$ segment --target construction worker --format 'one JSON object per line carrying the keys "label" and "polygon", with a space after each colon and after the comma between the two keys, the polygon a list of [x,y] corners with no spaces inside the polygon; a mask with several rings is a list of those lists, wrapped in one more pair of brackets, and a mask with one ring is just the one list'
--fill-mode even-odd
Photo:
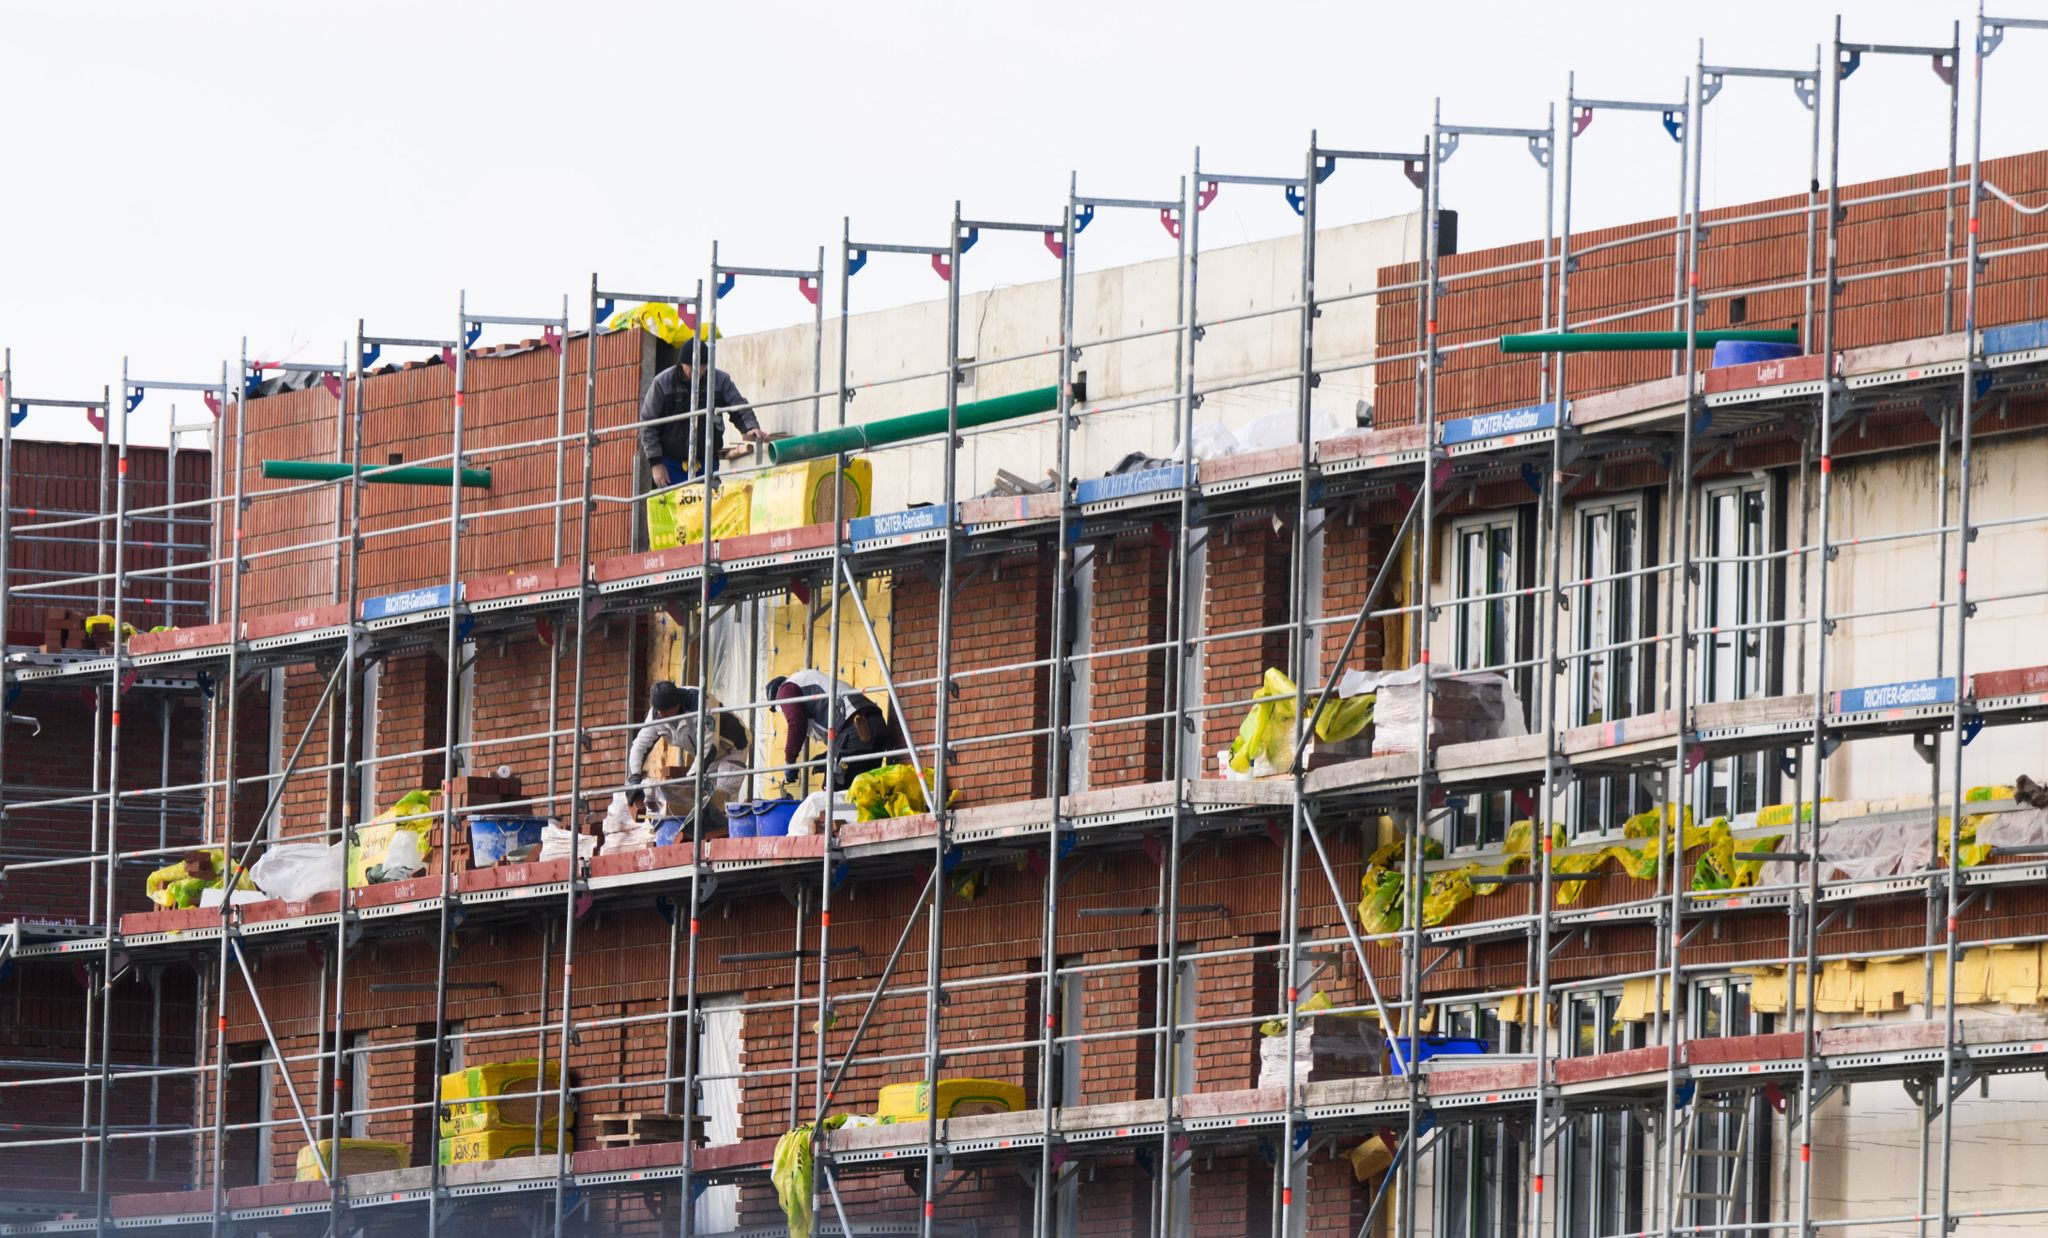
{"label": "construction worker", "polygon": [[767,698],[781,710],[786,726],[782,763],[793,767],[801,759],[807,739],[817,741],[823,750],[836,729],[839,764],[831,779],[832,790],[845,789],[856,776],[894,760],[903,762],[907,745],[898,722],[886,717],[875,701],[843,682],[832,680],[817,670],[808,668],[771,679],[766,686]]}
{"label": "construction worker", "polygon": [[[697,689],[662,680],[653,685],[650,695],[650,709],[642,726],[635,732],[627,760],[626,795],[637,810],[651,793],[658,811],[666,814],[671,806],[687,809],[694,794],[698,710],[710,708],[716,717],[706,722],[706,746],[711,754],[705,769],[714,799],[730,799],[741,793],[751,747],[750,734],[737,716],[719,711],[718,701]],[[666,741],[689,761],[691,775],[671,781],[658,778],[648,786],[645,764],[659,743]]]}
{"label": "construction worker", "polygon": [[724,412],[748,441],[765,442],[769,437],[728,373],[705,365],[700,340],[692,337],[680,346],[677,364],[658,373],[644,397],[640,413],[639,445],[657,485],[675,485],[707,472],[715,474],[724,439],[723,422],[714,415],[710,419],[710,465],[697,461],[703,428],[697,418],[683,418],[681,414],[705,410],[708,391],[710,409]]}

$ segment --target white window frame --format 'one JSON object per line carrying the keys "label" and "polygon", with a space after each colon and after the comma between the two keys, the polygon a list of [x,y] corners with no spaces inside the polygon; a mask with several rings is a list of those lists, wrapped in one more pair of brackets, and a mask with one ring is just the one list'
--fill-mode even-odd
{"label": "white window frame", "polygon": [[[1511,1118],[1494,1118],[1467,1123],[1445,1130],[1440,1137],[1435,1167],[1436,1215],[1439,1233],[1506,1235],[1518,1232],[1525,1208],[1526,1154],[1525,1132]],[[1474,999],[1449,1001],[1434,1007],[1432,1026],[1438,1033],[1487,1039],[1490,1053],[1513,1053],[1520,1050],[1520,1025],[1499,1021],[1500,999]],[[1491,1224],[1473,1229],[1472,1204],[1480,1202],[1487,1172],[1492,1175],[1493,1198],[1482,1202],[1491,1210]],[[1462,1182],[1464,1215],[1453,1212],[1453,1188]]]}
{"label": "white window frame", "polygon": [[[1089,763],[1093,728],[1087,725],[1090,721],[1094,662],[1089,656],[1094,650],[1095,567],[1098,550],[1084,557],[1074,571],[1070,588],[1074,618],[1069,666],[1070,677],[1067,689],[1068,749],[1065,793],[1072,794],[1090,789]],[[1070,591],[1058,590],[1055,594],[1055,605],[1064,604]]]}
{"label": "white window frame", "polygon": [[[1574,1117],[1559,1136],[1557,1157],[1558,1181],[1556,1227],[1561,1238],[1642,1230],[1652,1205],[1643,1181],[1651,1154],[1650,1143],[1637,1118],[1629,1112],[1603,1112]],[[1560,1057],[1586,1056],[1575,1036],[1580,1012],[1590,1007],[1594,1034],[1593,1055],[1642,1047],[1648,1040],[1642,1023],[1616,1020],[1623,993],[1621,986],[1571,990],[1560,1000]],[[1581,1183],[1577,1154],[1583,1142],[1594,1181]],[[1575,1206],[1590,1191],[1585,1230],[1576,1228]],[[1623,1163],[1618,1170],[1607,1161],[1609,1150],[1620,1144]]]}
{"label": "white window frame", "polygon": [[[1701,634],[1697,675],[1700,701],[1733,701],[1767,695],[1771,690],[1771,647],[1777,633],[1767,625],[1778,612],[1775,560],[1741,564],[1700,564],[1696,629]],[[1707,815],[1736,815],[1770,804],[1776,793],[1775,750],[1703,762],[1693,774],[1693,801]],[[1715,554],[1713,514],[1717,502],[1733,495],[1739,526],[1744,494],[1755,493],[1761,497],[1760,546],[1745,547],[1738,527],[1735,553],[1746,555],[1780,551],[1774,479],[1767,475],[1747,475],[1701,487],[1697,520],[1699,544],[1692,552],[1701,561]],[[1716,684],[1721,641],[1742,641],[1746,632],[1756,643],[1755,652],[1739,651],[1729,655],[1737,665],[1737,683],[1726,692]],[[1725,620],[1713,609],[1722,589],[1729,580],[1737,582],[1736,610]],[[1746,799],[1740,792],[1740,766],[1752,764],[1756,790]],[[1717,810],[1713,793],[1718,782],[1726,784],[1725,812]],[[1747,619],[1740,609],[1745,595],[1754,597]]]}
{"label": "white window frame", "polygon": [[[1641,493],[1604,497],[1575,505],[1572,511],[1572,580],[1611,576],[1621,569],[1640,573],[1625,580],[1574,586],[1566,591],[1568,611],[1559,621],[1570,623],[1572,657],[1569,676],[1572,726],[1609,722],[1643,713],[1649,708],[1648,678],[1643,672],[1644,661],[1656,658],[1654,645],[1636,644],[1627,649],[1606,648],[1623,640],[1640,641],[1646,633],[1646,616],[1652,595],[1648,576],[1640,572],[1649,563],[1653,547],[1648,528],[1649,506]],[[1633,775],[1617,775],[1572,783],[1567,812],[1570,832],[1574,838],[1618,837],[1644,795]],[[1628,567],[1617,569],[1615,526],[1622,513],[1634,516],[1634,537]],[[1601,516],[1607,520],[1605,563],[1595,563],[1588,523]],[[1608,713],[1618,681],[1630,683],[1628,712]],[[1593,664],[1602,667],[1603,699],[1596,711],[1590,684]],[[1625,624],[1614,623],[1615,599],[1624,597],[1629,601],[1630,620]],[[1607,652],[1586,656],[1583,650],[1604,648]]]}
{"label": "white window frame", "polygon": [[[1518,588],[1528,549],[1521,506],[1464,516],[1450,522],[1450,548],[1445,560],[1451,584],[1442,606],[1452,614],[1452,665],[1460,670],[1476,670],[1517,661],[1525,609],[1519,598],[1497,598],[1483,602],[1462,602],[1464,596],[1484,596]],[[1468,797],[1469,807],[1451,812],[1444,825],[1448,852],[1483,852],[1501,847],[1514,814],[1507,792]],[[1468,538],[1474,531],[1488,535],[1487,579],[1491,582],[1492,535],[1505,531],[1510,543],[1506,581],[1490,583],[1468,593],[1469,562],[1465,552]],[[1468,646],[1470,612],[1481,607],[1498,609],[1498,620],[1504,630],[1498,642],[1491,640],[1490,630],[1480,638],[1489,645],[1497,643],[1502,654],[1497,661],[1484,652],[1475,657]],[[1521,677],[1518,670],[1495,671],[1517,685]]]}
{"label": "white window frame", "polygon": [[[1776,1025],[1772,1014],[1756,1011],[1748,999],[1754,988],[1751,976],[1730,974],[1696,978],[1689,987],[1687,1008],[1688,1038],[1700,1039],[1770,1033]],[[1768,1104],[1752,1095],[1749,1138],[1744,1167],[1746,1203],[1741,1211],[1728,1218],[1735,1224],[1770,1214],[1774,1124]],[[1715,1130],[1707,1147],[1732,1150],[1740,1140],[1738,1125],[1743,1119],[1727,1114],[1715,1116]],[[1687,1224],[1715,1224],[1721,1218],[1702,1201],[1686,1201]],[[1684,1191],[1704,1193],[1709,1185],[1720,1191],[1724,1184],[1700,1181],[1701,1161],[1682,1167],[1687,1177]],[[1706,1165],[1727,1163],[1725,1157],[1704,1161]],[[1708,1018],[1715,1019],[1715,1026],[1709,1031]]]}
{"label": "white window frame", "polygon": [[278,839],[281,815],[282,788],[285,780],[286,746],[284,737],[286,721],[286,681],[284,668],[278,667],[266,672],[267,695],[268,753],[268,810],[260,828],[272,841]]}

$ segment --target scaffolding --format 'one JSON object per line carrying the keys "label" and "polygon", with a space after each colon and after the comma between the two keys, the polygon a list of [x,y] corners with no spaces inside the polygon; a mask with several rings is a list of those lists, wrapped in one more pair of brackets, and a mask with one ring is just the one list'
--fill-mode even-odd
{"label": "scaffolding", "polygon": [[[505,1206],[556,1237],[597,1225],[593,1201],[675,1189],[661,1228],[692,1236],[706,1186],[769,1181],[759,1139],[715,1149],[694,1141],[703,1084],[748,1080],[780,1090],[817,1166],[809,1204],[825,1233],[966,1232],[946,1197],[987,1168],[1025,1179],[1031,1234],[1062,1233],[1086,1165],[1123,1157],[1144,1171],[1148,1232],[1186,1233],[1199,1152],[1267,1156],[1271,1233],[1300,1232],[1313,1156],[1400,1129],[1357,1233],[1455,1229],[1423,1215],[1424,1155],[1484,1123],[1501,1122],[1495,1215],[1462,1218],[1474,1232],[1759,1233],[1890,1223],[1944,1234],[1964,1216],[1954,1197],[1955,1106],[1977,1078],[2048,1065],[2041,1021],[1966,1035],[1957,987],[1966,948],[2048,942],[2048,932],[1966,940],[1964,915],[2004,885],[2048,881],[2048,846],[2004,845],[1966,867],[1964,746],[1983,728],[2048,720],[2048,677],[1974,672],[1967,637],[1979,607],[2038,604],[2048,587],[1973,591],[1969,551],[1980,530],[2043,522],[2048,512],[1971,522],[1978,416],[2048,383],[2048,333],[2038,324],[1980,329],[1979,280],[1990,265],[2048,251],[2048,241],[1985,242],[1986,212],[2039,213],[1983,176],[1983,68],[2008,34],[2048,23],[1977,16],[1967,177],[1960,170],[1961,25],[1936,46],[1830,41],[1809,70],[1695,63],[1680,104],[1582,98],[1570,80],[1557,179],[1558,128],[1431,124],[1418,151],[1309,147],[1296,174],[1236,176],[1194,161],[1172,198],[1068,195],[1056,221],[951,220],[940,244],[840,240],[837,381],[824,383],[824,250],[809,269],[710,265],[688,295],[589,291],[581,426],[570,411],[571,316],[479,314],[461,300],[453,338],[357,335],[338,364],[242,362],[211,383],[121,381],[121,404],[101,398],[102,450],[126,459],[129,415],[146,390],[192,390],[235,417],[211,497],[135,508],[123,466],[94,514],[0,512],[0,603],[40,596],[8,573],[16,536],[91,527],[102,563],[63,582],[109,603],[118,633],[133,589],[209,572],[213,621],[173,648],[49,659],[9,653],[7,695],[90,689],[96,705],[91,791],[0,803],[0,840],[10,813],[84,810],[93,828],[80,855],[7,864],[7,881],[82,869],[90,890],[87,925],[4,925],[0,958],[18,970],[82,962],[88,1030],[79,1070],[0,1081],[12,1113],[61,1088],[85,1098],[78,1131],[0,1143],[0,1154],[77,1148],[82,1198],[19,1206],[3,1233],[94,1232],[147,1223],[210,1232],[458,1232]],[[571,823],[624,787],[586,757],[641,723],[596,716],[589,646],[600,615],[676,615],[701,689],[713,683],[712,626],[743,621],[758,651],[759,605],[797,580],[828,624],[826,712],[840,717],[842,637],[866,641],[931,812],[890,832],[825,823],[816,844],[721,855],[694,813],[685,845],[644,870],[605,871],[579,846],[523,884],[472,886],[453,862],[457,797],[443,795],[432,871],[386,900],[347,889],[331,903],[255,918],[236,900],[170,928],[123,928],[121,875],[206,845],[228,856],[228,891],[265,843],[356,840],[366,776],[400,761],[439,760],[444,787],[504,744],[546,745],[545,792],[465,811],[540,809]],[[599,350],[614,305],[673,305],[716,369],[718,302],[743,278],[793,280],[814,309],[810,389],[751,403],[847,425],[858,393],[937,378],[946,392],[940,503],[876,516],[846,512],[777,541],[715,537],[708,493],[694,542],[600,559],[597,514],[677,488],[636,474],[628,494],[605,493],[598,450],[651,423],[600,424]],[[1533,359],[1535,404],[1492,411],[1440,399],[1441,374],[1496,339],[1442,320],[1454,288],[1533,277],[1541,331],[1666,321],[1696,343],[1707,307],[1739,297],[1796,294],[1807,373],[1717,390],[1688,346],[1667,378],[1604,391],[1597,411],[1568,396],[1568,355]],[[1202,723],[1279,702],[1319,719],[1371,623],[1405,631],[1424,737],[1446,678],[1490,673],[1529,683],[1534,734],[1309,768],[1305,725],[1284,778],[1203,778]],[[489,1171],[442,1165],[342,1177],[328,1159],[359,1117],[440,1117],[436,1097],[363,1107],[341,1085],[369,1057],[424,1053],[437,1080],[471,1040],[530,1039],[537,1061],[533,1147],[560,1147]],[[1833,468],[1849,416],[1924,406],[1937,441],[1937,523],[1884,538],[1932,546],[1937,570],[1931,604],[1831,610],[1837,551]],[[543,454],[552,460],[552,498],[473,512],[453,484],[445,516],[366,528],[363,492],[382,468],[363,458],[371,370],[385,349],[424,350],[452,375],[448,448],[402,468]],[[1389,1033],[1394,1075],[1218,1093],[1191,1090],[1181,1056],[1195,1035],[1280,1023],[1294,1046],[1311,975],[1335,968],[1365,993],[1336,1012],[1370,1015]],[[1929,767],[1925,865],[1883,880],[1825,877],[1826,763],[1844,742],[1910,736]],[[1841,199],[1841,86],[1866,57],[1928,58],[1948,94],[1949,160],[1938,182]],[[1896,1216],[1817,1216],[1811,1150],[1815,1111],[1841,1087],[1902,1080],[1922,1113],[1916,1209]],[[1707,217],[1702,194],[1706,109],[1731,79],[1787,80],[1812,123],[1804,203]],[[1574,246],[1574,145],[1601,111],[1654,113],[1682,152],[1672,224]],[[1395,164],[1419,197],[1423,235],[1412,275],[1329,297],[1317,288],[1318,189],[1345,165]],[[1543,173],[1540,256],[1479,266],[1444,262],[1442,172],[1467,136],[1522,143]],[[1275,191],[1300,219],[1300,291],[1289,303],[1201,316],[1201,215],[1225,190]],[[961,356],[963,261],[982,238],[1038,237],[1059,265],[1055,345],[994,358]],[[1124,211],[1157,217],[1173,244],[1173,321],[1089,340],[1076,338],[1081,232]],[[946,286],[945,357],[933,368],[852,384],[852,279],[879,253],[924,259]],[[1703,896],[1683,855],[1719,763],[1745,761],[1792,789],[1784,845],[1731,858],[1792,865],[1794,878]],[[1033,1064],[1038,1105],[1024,1113],[828,1131],[845,1085],[913,1072],[933,1098],[950,1062],[1013,1053]],[[1022,858],[1043,881],[1037,965],[964,976],[948,968],[948,873],[986,856]],[[1259,834],[1271,824],[1282,853],[1274,941],[1190,949],[1184,870],[1193,843]],[[1066,599],[1108,542],[1155,523],[1170,537],[1162,640],[1078,651]],[[246,491],[252,398],[267,371],[333,380],[336,455],[350,479]],[[1800,529],[1776,548],[1709,549],[1695,523],[1708,461],[1765,440],[1797,451]],[[1567,561],[1565,491],[1593,468],[1661,458],[1669,524],[1662,558],[1642,563]],[[553,433],[480,447],[464,437],[471,358],[490,328],[538,329],[557,359]],[[1472,878],[1500,894],[1528,886],[1522,912],[1432,924],[1425,894],[1469,859],[1425,854],[1491,797],[1529,793],[1528,871]],[[1619,779],[1649,808],[1651,846],[1679,851],[1642,898],[1569,911],[1560,888],[1599,874],[1568,866],[1582,805]],[[1452,489],[1499,482],[1534,491],[1533,578],[1436,593]],[[577,963],[601,908],[652,904],[667,918],[666,994],[658,1013],[580,1017]],[[1197,566],[1212,530],[1249,512],[1274,512],[1290,548],[1283,622],[1221,629],[1208,622]],[[1049,562],[1050,630],[1042,657],[962,667],[953,602],[981,563]],[[461,734],[466,647],[478,634],[550,631],[545,729],[482,741]],[[457,932],[484,923],[537,937],[541,1006],[530,1022],[457,1031],[450,1012]],[[1576,1122],[1625,1113],[1655,1144],[1636,1225],[1574,1227],[1565,1146]],[[788,1030],[788,1064],[711,1072],[699,1052],[708,968],[789,962],[790,994],[738,1004]],[[145,960],[186,962],[195,973],[194,1064],[124,1064],[112,1050],[116,983]],[[404,936],[432,944],[432,989],[432,1033],[350,1048],[351,959]],[[1719,570],[1797,575],[1798,613],[1736,622],[1778,677],[1725,698],[1711,685],[1703,594]],[[123,783],[120,710],[138,688],[205,701],[208,757],[200,782],[146,790]],[[1826,965],[1883,955],[1920,959],[1928,1018],[1837,1047],[1817,1007]],[[413,649],[441,655],[441,742],[397,754],[358,752],[365,668]],[[239,768],[242,685],[255,671],[312,666],[325,683],[280,773]],[[852,984],[835,975],[834,895],[855,872],[918,889],[880,973]],[[1218,468],[1193,450],[1204,398],[1256,388],[1289,393],[1297,444]],[[649,1093],[680,1104],[686,1136],[653,1161],[568,1149],[575,1105]],[[1945,225],[1940,258],[1845,272],[1841,233],[1857,209],[1938,195]],[[1327,614],[1311,568],[1335,503],[1399,513],[1362,602]],[[1680,1014],[1699,980],[1740,967],[1780,969],[1791,1031],[1706,1037]],[[1059,488],[1003,502],[962,497],[962,456],[972,434],[1049,430]],[[1932,677],[1896,685],[1840,681],[1830,651],[1857,623],[1932,613]],[[325,550],[337,610],[257,635],[242,593],[252,563]],[[1513,1000],[1532,1049],[1458,1070],[1425,1067],[1420,1038],[1477,998]],[[1173,418],[1179,454],[1136,472],[1080,480],[1076,440],[1092,418],[1161,409]],[[863,582],[916,569],[937,591],[931,675],[890,664]],[[1796,219],[1804,262],[1798,278],[1702,286],[1708,232]],[[1843,352],[1839,320],[1857,285],[1915,289],[1939,282],[1941,333]],[[1548,1011],[1624,981],[1650,986],[1645,1044],[1575,1056]],[[1312,397],[1321,379],[1350,368],[1415,384],[1414,409],[1338,439],[1318,437]],[[494,522],[541,512],[551,526],[548,567],[487,596],[463,570],[463,544]],[[1573,277],[1595,253],[1670,251],[1671,296],[1574,318]],[[227,1138],[288,1127],[317,1149],[321,1180],[249,1196],[224,1181]],[[1751,1131],[1761,1086],[1784,1089],[1787,1186],[1758,1216],[1741,1193],[1755,1150],[1710,1142],[1709,1111]],[[1065,1101],[1061,1055],[1108,1040],[1150,1046],[1152,1096],[1111,1105]],[[252,955],[287,945],[314,950],[320,1003],[311,1050],[291,1049],[273,1024]],[[1058,389],[1051,416],[963,429],[960,390],[977,372],[1050,362]],[[1043,744],[1042,798],[954,807],[960,752],[988,744]],[[1075,718],[1073,684],[1097,661],[1139,654],[1163,664],[1164,706],[1130,716]],[[1387,322],[1412,298],[1415,345],[1319,365],[1316,323],[1328,306],[1363,300]],[[1292,696],[1204,694],[1204,658],[1219,642],[1284,636]],[[1047,712],[1026,727],[965,736],[953,711],[963,680],[1018,673],[1043,681]],[[1203,380],[1204,336],[1239,323],[1293,322],[1299,338],[1287,370]],[[1077,790],[1075,741],[1122,727],[1158,735],[1160,782]],[[1273,968],[1278,1008],[1204,1019],[1188,1014],[1184,967],[1193,962]],[[1092,402],[1077,377],[1090,351],[1148,342],[1173,346],[1164,393]],[[1155,855],[1158,900],[1143,907],[1080,906],[1066,881],[1082,859],[1141,848]],[[375,540],[424,531],[446,539],[446,576],[395,597],[365,592],[362,556]],[[194,1186],[123,1209],[109,1187],[117,1147],[189,1141]],[[705,958],[707,910],[788,895],[792,948]],[[1144,974],[1154,998],[1137,1027],[1080,1031],[1059,1016],[1068,982]],[[1858,905],[1923,898],[1927,933],[1917,949],[1837,950],[1825,934]],[[571,1081],[570,1052],[583,1036],[659,1026],[659,1076]],[[1561,949],[1613,925],[1650,930],[1652,967],[1572,981],[1552,974]],[[944,1006],[971,989],[1015,991],[1040,1018],[1022,1037],[949,1041]],[[1151,958],[1063,964],[1062,925],[1070,915],[1154,923]],[[1526,642],[1443,658],[1431,649],[1437,619],[1477,607],[1535,617]],[[1396,843],[1401,927],[1375,932],[1354,911],[1346,864]],[[1570,617],[1622,588],[1665,599],[1664,631],[1568,637]],[[333,493],[331,535],[247,550],[260,504]],[[1474,991],[1431,984],[1446,962],[1503,942],[1527,956],[1523,983]],[[1625,657],[1649,700],[1621,717],[1583,718],[1577,677]],[[141,565],[135,520],[218,529],[207,560]],[[269,826],[291,778],[331,786],[332,827],[273,838]],[[915,1183],[908,1221],[865,1219],[842,1187],[906,1169]],[[235,1072],[276,1070],[288,1116],[229,1121]],[[1700,932],[1782,908],[1784,933],[1706,957]],[[749,758],[747,777],[830,778],[842,755],[835,728],[820,763]],[[876,1051],[868,1039],[904,1003],[923,1006],[915,1051]],[[780,702],[750,698],[696,711],[696,753],[725,714],[753,724]],[[263,1033],[260,1059],[230,1060],[232,1004],[247,1003]],[[152,1089],[146,1127],[112,1122],[114,1088],[133,1079]],[[203,800],[197,837],[174,840],[162,807],[173,794]],[[155,1094],[168,1079],[190,1081],[192,1121],[161,1122]],[[675,413],[711,462],[715,411]],[[156,805],[154,846],[132,846],[143,803]],[[1970,1218],[2040,1216],[2048,1206],[1967,1209]],[[301,760],[323,718],[333,760]],[[710,804],[708,762],[696,761],[692,804]],[[0,464],[12,468],[13,416],[0,426]],[[922,975],[905,962],[922,921]]]}

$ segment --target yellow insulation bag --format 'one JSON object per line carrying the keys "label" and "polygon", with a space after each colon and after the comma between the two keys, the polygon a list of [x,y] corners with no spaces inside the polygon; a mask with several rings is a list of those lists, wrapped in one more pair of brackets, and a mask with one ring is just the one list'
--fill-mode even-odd
{"label": "yellow insulation bag", "polygon": [[[822,459],[781,466],[756,476],[752,482],[750,519],[753,532],[769,532],[831,522],[834,516],[833,480],[835,460]],[[847,520],[869,515],[872,490],[872,467],[865,458],[853,458],[838,473],[840,481],[840,517]]]}
{"label": "yellow insulation bag", "polygon": [[[954,1078],[938,1080],[938,1116],[942,1118],[1021,1111],[1026,1105],[1023,1088],[1004,1082],[974,1078]],[[920,1082],[885,1085],[878,1094],[877,1116],[885,1121],[912,1121],[929,1117],[931,1110],[926,1083]]]}
{"label": "yellow insulation bag", "polygon": [[[524,1129],[502,1128],[443,1138],[439,1141],[439,1163],[446,1166],[556,1152],[555,1131],[553,1125],[543,1125],[541,1142],[536,1146],[531,1125]],[[572,1133],[563,1151],[574,1151]]]}
{"label": "yellow insulation bag", "polygon": [[[537,1105],[541,1105],[543,1127],[551,1131],[559,1108],[560,1062],[548,1061],[543,1085],[534,1058],[515,1061],[477,1065],[442,1077],[440,1098],[447,1110],[439,1125],[443,1138],[495,1129],[526,1130],[530,1135]],[[545,1090],[545,1097],[523,1095]]]}
{"label": "yellow insulation bag", "polygon": [[[703,540],[703,485],[699,482],[651,496],[646,501],[649,549],[657,550],[697,544]],[[728,482],[717,486],[713,496],[711,514],[713,540],[746,534],[751,531],[752,484]]]}
{"label": "yellow insulation bag", "polygon": [[333,1140],[320,1140],[318,1146],[310,1145],[299,1148],[294,1174],[297,1181],[322,1181],[320,1158],[324,1153],[330,1163],[330,1177],[335,1178],[408,1168],[410,1160],[410,1149],[407,1143],[350,1138],[339,1140],[340,1148],[337,1159]]}

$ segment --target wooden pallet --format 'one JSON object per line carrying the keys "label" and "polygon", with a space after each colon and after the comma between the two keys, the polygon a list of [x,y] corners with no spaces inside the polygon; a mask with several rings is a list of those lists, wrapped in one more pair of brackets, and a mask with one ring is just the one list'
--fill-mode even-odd
{"label": "wooden pallet", "polygon": [[[597,1142],[602,1147],[638,1146],[649,1144],[682,1142],[685,1136],[686,1122],[682,1115],[653,1112],[633,1112],[594,1116],[598,1131]],[[697,1115],[690,1121],[701,1138],[705,1120],[703,1115]]]}

